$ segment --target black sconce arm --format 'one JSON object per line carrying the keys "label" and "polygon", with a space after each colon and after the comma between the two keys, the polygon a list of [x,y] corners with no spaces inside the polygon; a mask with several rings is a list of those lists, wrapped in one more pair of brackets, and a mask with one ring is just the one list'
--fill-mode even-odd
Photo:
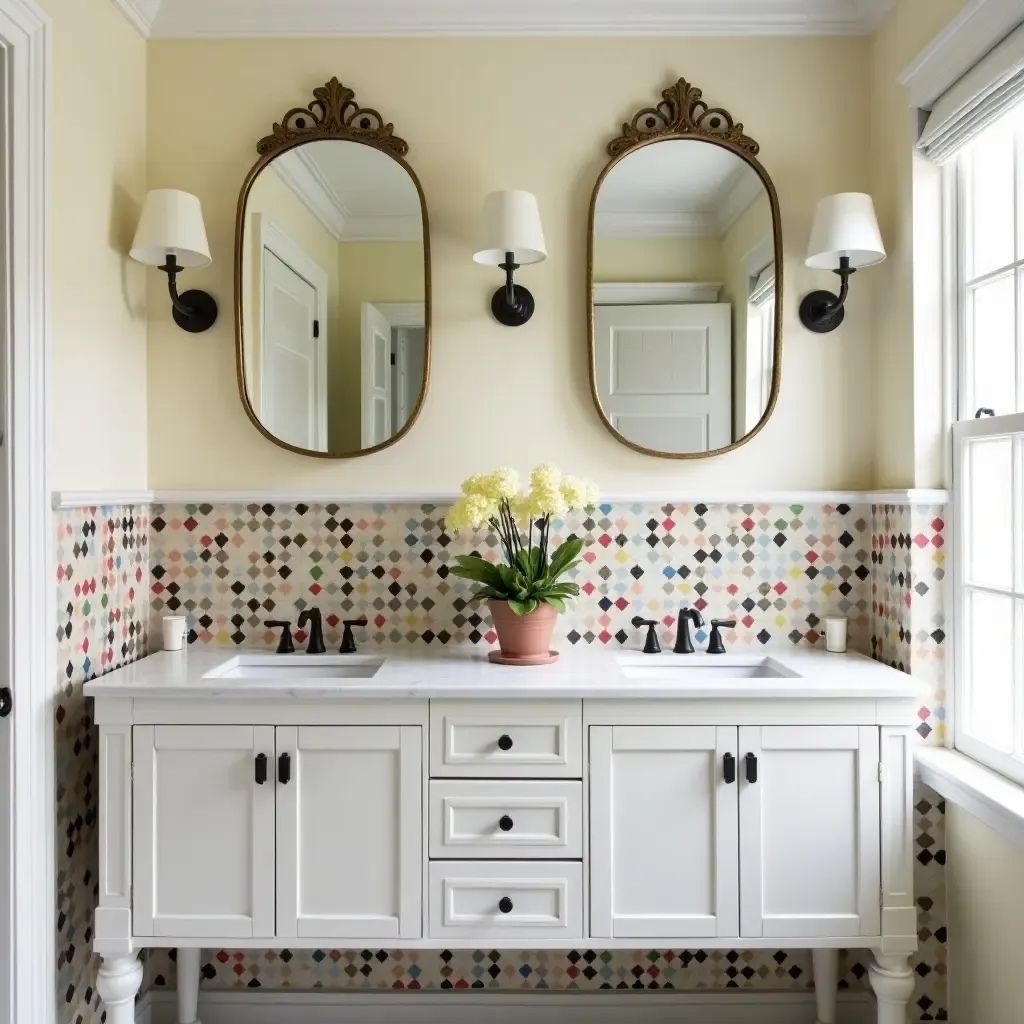
{"label": "black sconce arm", "polygon": [[833,271],[841,279],[841,286],[838,296],[824,290],[814,291],[805,296],[800,305],[799,313],[802,324],[808,329],[816,333],[828,333],[838,327],[843,321],[845,314],[845,305],[849,292],[849,278],[857,269],[850,266],[850,257],[842,256],[839,268]]}
{"label": "black sconce arm", "polygon": [[216,322],[218,309],[215,299],[208,292],[192,289],[179,296],[176,281],[177,275],[183,268],[178,265],[175,256],[167,252],[165,264],[158,268],[168,275],[168,289],[172,307],[172,316],[179,327],[191,333],[200,333],[208,329]]}
{"label": "black sconce arm", "polygon": [[522,286],[514,284],[514,273],[521,266],[515,262],[515,252],[506,251],[504,262],[497,265],[506,273],[505,287],[494,292],[491,305],[492,313],[498,322],[506,326],[519,326],[526,323],[532,317],[535,307],[534,300],[530,292]]}

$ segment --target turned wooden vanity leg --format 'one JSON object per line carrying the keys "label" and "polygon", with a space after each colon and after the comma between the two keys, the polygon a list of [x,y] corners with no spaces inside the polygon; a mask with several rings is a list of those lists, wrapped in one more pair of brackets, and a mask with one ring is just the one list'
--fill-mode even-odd
{"label": "turned wooden vanity leg", "polygon": [[135,1016],[135,1000],[143,981],[143,967],[136,954],[123,955],[105,955],[98,972],[96,987],[106,1010],[106,1024],[134,1024]]}
{"label": "turned wooden vanity leg", "polygon": [[877,1024],[906,1024],[907,1005],[913,993],[915,985],[914,976],[909,964],[909,957],[905,955],[888,955],[874,952],[874,961],[869,968],[869,979],[876,996],[878,1005]]}
{"label": "turned wooden vanity leg", "polygon": [[201,949],[178,947],[177,952],[177,986],[178,1024],[198,1024],[198,1005],[201,959]]}
{"label": "turned wooden vanity leg", "polygon": [[837,995],[839,949],[814,949],[812,953],[814,982],[817,1008],[817,1024],[835,1024]]}

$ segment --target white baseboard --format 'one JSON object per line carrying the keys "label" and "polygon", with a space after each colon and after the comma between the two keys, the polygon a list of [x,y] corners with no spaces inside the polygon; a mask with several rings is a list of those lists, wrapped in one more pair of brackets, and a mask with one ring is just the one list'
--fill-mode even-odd
{"label": "white baseboard", "polygon": [[[281,991],[223,991],[202,993],[198,1012],[203,1024],[482,1024],[626,1024],[771,1024],[816,1024],[814,993],[757,993],[735,989],[712,992],[601,992],[597,993],[435,992],[394,993],[390,992],[300,993]],[[175,992],[150,992],[139,1004],[135,1024],[177,1024]],[[836,1024],[873,1024],[876,1018],[874,998],[867,992],[840,992]]]}

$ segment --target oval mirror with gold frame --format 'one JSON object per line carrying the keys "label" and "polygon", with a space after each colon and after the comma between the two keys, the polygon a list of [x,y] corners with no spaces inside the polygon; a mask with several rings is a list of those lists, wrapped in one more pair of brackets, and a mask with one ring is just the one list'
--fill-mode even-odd
{"label": "oval mirror with gold frame", "polygon": [[757,157],[759,146],[725,110],[707,106],[699,90],[682,79],[664,91],[659,105],[640,110],[607,147],[611,159],[597,181],[590,206],[587,273],[591,389],[603,422],[619,441],[642,454],[675,459],[703,458],[729,451],[749,441],[764,427],[778,399],[781,371],[782,233],[776,189]]}
{"label": "oval mirror with gold frame", "polygon": [[392,445],[411,429],[423,405],[429,376],[431,345],[431,271],[427,207],[420,181],[405,159],[409,148],[377,111],[357,105],[353,91],[332,77],[305,108],[292,108],[256,146],[259,156],[242,187],[237,209],[235,255],[236,345],[239,391],[249,418],[266,437],[290,451],[321,458],[348,458],[377,452]]}

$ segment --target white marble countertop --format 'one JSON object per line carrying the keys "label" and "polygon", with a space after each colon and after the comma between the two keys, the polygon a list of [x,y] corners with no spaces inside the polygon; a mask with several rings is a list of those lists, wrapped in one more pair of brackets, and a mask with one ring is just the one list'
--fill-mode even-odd
{"label": "white marble countertop", "polygon": [[[927,689],[909,676],[856,653],[840,655],[809,649],[768,649],[719,655],[646,655],[635,649],[575,648],[564,650],[557,664],[540,667],[509,667],[488,663],[486,650],[467,648],[428,650],[405,648],[368,648],[356,655],[282,656],[260,649],[191,647],[186,652],[160,652],[85,684],[85,695],[99,698],[172,699],[440,699],[586,698],[591,699],[918,699]],[[379,665],[371,677],[330,678],[332,672],[366,673]],[[249,677],[237,678],[242,662]],[[770,676],[750,677],[758,668]]]}

